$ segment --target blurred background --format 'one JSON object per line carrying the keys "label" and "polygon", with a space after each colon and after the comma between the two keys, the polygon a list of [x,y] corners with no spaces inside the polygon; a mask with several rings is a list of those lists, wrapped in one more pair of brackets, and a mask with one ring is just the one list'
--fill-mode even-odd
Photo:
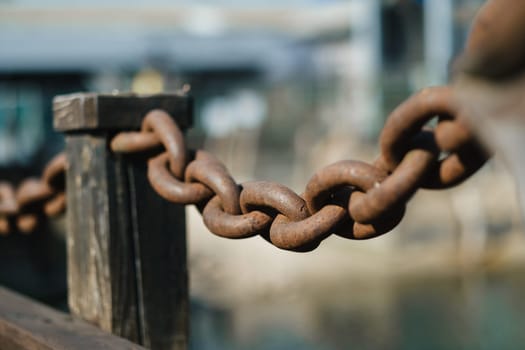
{"label": "blurred background", "polygon": [[[377,154],[377,137],[390,110],[419,88],[447,83],[450,62],[461,50],[481,0],[297,0],[134,1],[110,0],[72,1],[0,0],[0,178],[16,182],[26,176],[39,173],[46,162],[62,148],[62,137],[52,131],[52,96],[79,91],[156,93],[190,88],[196,102],[194,127],[187,136],[192,147],[205,147],[225,162],[238,182],[254,179],[278,181],[300,193],[311,175],[323,166],[341,159],[373,160]],[[195,209],[188,207],[189,251],[192,304],[191,349],[521,349],[524,341],[525,244],[513,178],[496,158],[465,184],[449,191],[422,191],[410,202],[405,220],[392,233],[372,241],[356,242],[330,236],[316,251],[304,255],[281,251],[258,238],[231,242],[208,233]],[[58,307],[66,308],[66,294],[63,225],[59,220],[45,233],[0,238],[0,283]]]}

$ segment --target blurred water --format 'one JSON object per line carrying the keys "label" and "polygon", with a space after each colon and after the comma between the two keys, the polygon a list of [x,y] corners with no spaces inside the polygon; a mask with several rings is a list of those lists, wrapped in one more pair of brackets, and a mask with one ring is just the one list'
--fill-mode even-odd
{"label": "blurred water", "polygon": [[427,350],[522,349],[525,342],[525,303],[522,297],[525,291],[525,277],[521,268],[510,272],[498,273],[475,272],[463,277],[441,277],[427,276],[401,282],[397,281],[374,290],[372,286],[368,293],[353,293],[355,286],[340,286],[334,289],[334,295],[312,296],[289,298],[282,296],[257,301],[229,309],[217,309],[198,302],[193,303],[191,349],[248,349],[255,350],[312,349],[333,350],[346,349],[373,350],[380,349]]}

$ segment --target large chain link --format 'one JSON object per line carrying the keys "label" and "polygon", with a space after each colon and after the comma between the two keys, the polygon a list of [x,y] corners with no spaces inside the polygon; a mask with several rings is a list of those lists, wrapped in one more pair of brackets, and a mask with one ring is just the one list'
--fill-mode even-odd
{"label": "large chain link", "polygon": [[[279,248],[297,251],[309,251],[316,248],[322,240],[333,234],[352,239],[367,239],[379,236],[394,229],[403,218],[407,201],[421,188],[444,189],[457,185],[477,171],[488,160],[488,155],[470,131],[450,87],[436,87],[423,90],[408,99],[391,113],[380,136],[381,156],[372,164],[356,161],[341,161],[321,169],[312,177],[301,195],[280,184],[260,181],[237,184],[222,163],[205,151],[191,151],[186,148],[183,134],[169,115],[161,110],[153,110],[145,116],[140,132],[120,132],[111,142],[110,148],[115,152],[124,153],[144,152],[163,146],[164,152],[150,159],[148,165],[148,178],[155,191],[167,200],[184,205],[195,204],[202,213],[205,225],[214,234],[232,239],[245,238],[259,235]],[[431,129],[426,126],[436,118],[437,126]]]}

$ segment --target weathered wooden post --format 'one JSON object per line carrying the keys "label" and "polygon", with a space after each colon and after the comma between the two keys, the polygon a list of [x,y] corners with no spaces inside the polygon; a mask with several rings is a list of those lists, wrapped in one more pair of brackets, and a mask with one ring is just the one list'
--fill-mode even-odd
{"label": "weathered wooden post", "polygon": [[122,156],[111,152],[108,146],[112,136],[118,131],[139,129],[144,116],[152,109],[163,109],[173,116],[182,128],[190,127],[192,116],[192,102],[189,96],[170,94],[146,96],[81,93],[56,97],[54,101],[54,129],[65,133],[66,150],[69,166],[66,177],[67,191],[67,230],[69,302],[71,312],[107,331],[152,349],[186,349],[188,341],[188,290],[186,256],[185,212],[182,206],[169,203],[156,194],[150,186],[146,176],[147,155]]}

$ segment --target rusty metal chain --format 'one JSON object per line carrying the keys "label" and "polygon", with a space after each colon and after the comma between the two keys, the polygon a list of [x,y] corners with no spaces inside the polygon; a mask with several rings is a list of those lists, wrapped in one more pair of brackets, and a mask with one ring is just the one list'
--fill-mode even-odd
{"label": "rusty metal chain", "polygon": [[21,182],[17,189],[11,184],[6,182],[0,182],[0,234],[4,235],[9,233],[15,231],[15,226],[21,233],[28,233],[33,232],[44,219],[46,217],[55,217],[64,212],[66,204],[65,189],[65,173],[67,166],[66,155],[62,153],[53,158],[46,166],[40,178],[28,178]]}
{"label": "rusty metal chain", "polygon": [[[352,239],[367,239],[379,236],[395,228],[403,218],[407,201],[421,188],[444,189],[457,185],[477,171],[488,160],[488,155],[472,134],[450,87],[436,87],[425,89],[411,97],[394,110],[387,120],[379,139],[381,154],[373,164],[350,160],[337,162],[320,170],[312,177],[301,195],[280,184],[260,181],[237,184],[222,163],[205,151],[191,151],[186,148],[183,134],[169,115],[161,110],[154,110],[147,114],[139,132],[122,132],[114,137],[110,145],[113,152],[125,153],[144,152],[163,146],[165,151],[148,161],[148,178],[155,191],[164,198],[175,203],[196,205],[202,214],[205,225],[212,233],[227,238],[238,239],[259,235],[279,248],[297,251],[309,251],[316,248],[324,239],[333,234]],[[428,123],[437,117],[437,126],[432,129],[427,127]]]}
{"label": "rusty metal chain", "polygon": [[[186,150],[183,134],[171,117],[161,110],[151,111],[144,119],[141,131],[120,133],[111,141],[111,149],[116,152],[127,153],[141,152],[163,147],[165,151],[148,161],[148,177],[153,188],[165,199],[179,204],[195,204],[201,212],[206,226],[217,235],[230,238],[243,238],[259,235],[280,248],[306,252],[317,247],[323,239],[333,234],[352,239],[368,239],[388,232],[398,225],[403,218],[408,200],[420,189],[445,189],[457,185],[473,174],[485,163],[489,156],[467,126],[464,110],[453,95],[451,87],[427,88],[409,98],[391,113],[379,138],[381,155],[371,164],[355,161],[341,161],[319,170],[309,181],[303,194],[299,195],[281,184],[260,181],[237,184],[224,166],[208,152]],[[475,21],[464,53],[457,64],[464,71],[498,76],[510,74],[522,65],[525,50],[519,50],[516,55],[510,55],[525,34],[518,29],[525,12],[525,6],[520,5],[514,12],[507,12],[511,0],[486,2]],[[64,172],[67,165],[64,154],[51,161],[40,179],[26,179],[16,191],[9,183],[0,182],[0,234],[10,232],[15,225],[24,233],[35,229],[41,217],[55,215],[65,210]],[[504,12],[510,16],[505,23],[496,20]],[[438,119],[434,129],[428,128],[429,122]]]}
{"label": "rusty metal chain", "polygon": [[[407,202],[419,188],[442,189],[457,185],[478,170],[489,157],[470,131],[449,87],[427,88],[409,98],[391,113],[380,136],[381,154],[373,164],[349,160],[337,162],[318,171],[307,184],[304,193],[300,195],[277,183],[258,181],[237,184],[228,171],[213,155],[201,150],[195,151],[187,150],[183,134],[169,115],[161,110],[151,111],[144,119],[141,132],[124,132],[114,136],[110,146],[114,152],[127,153],[142,152],[163,147],[164,151],[148,161],[148,178],[155,191],[167,200],[184,205],[195,204],[202,213],[205,225],[216,235],[236,239],[259,235],[279,248],[297,251],[311,251],[332,233],[350,239],[367,239],[379,236],[395,228],[403,218]],[[8,183],[0,183],[0,234],[10,233],[16,226],[20,232],[32,232],[45,216],[54,217],[65,210],[65,171],[67,164],[65,154],[60,154],[49,163],[40,177],[24,180],[16,190]],[[426,128],[427,123],[436,117],[439,121],[434,129]]]}

